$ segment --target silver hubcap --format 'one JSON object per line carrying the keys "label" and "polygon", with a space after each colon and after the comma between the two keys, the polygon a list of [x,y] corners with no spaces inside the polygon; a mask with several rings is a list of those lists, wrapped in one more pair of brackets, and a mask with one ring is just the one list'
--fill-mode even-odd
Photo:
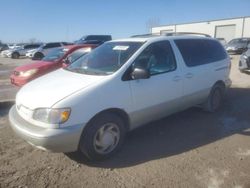
{"label": "silver hubcap", "polygon": [[120,131],[117,125],[113,123],[106,123],[108,124],[104,124],[96,133],[94,139],[94,147],[96,152],[101,154],[105,154],[109,153],[114,150],[118,143],[120,138]]}

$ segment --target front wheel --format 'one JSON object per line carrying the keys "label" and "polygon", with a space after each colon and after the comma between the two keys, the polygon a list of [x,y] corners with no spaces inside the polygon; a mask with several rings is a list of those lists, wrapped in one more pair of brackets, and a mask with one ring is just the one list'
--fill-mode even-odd
{"label": "front wheel", "polygon": [[79,151],[87,157],[88,159],[93,160],[99,160],[107,158],[111,156],[119,150],[123,144],[126,133],[124,122],[120,117],[114,114],[108,113],[101,115],[97,117],[87,125],[82,134],[81,139],[79,145]]}

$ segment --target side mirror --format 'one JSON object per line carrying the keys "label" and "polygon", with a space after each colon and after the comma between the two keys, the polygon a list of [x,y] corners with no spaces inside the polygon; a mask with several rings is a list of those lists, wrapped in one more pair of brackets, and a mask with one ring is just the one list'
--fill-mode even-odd
{"label": "side mirror", "polygon": [[69,57],[65,58],[63,63],[68,65],[72,63],[71,62],[69,58],[67,58]]}
{"label": "side mirror", "polygon": [[148,69],[144,68],[139,68],[137,67],[136,69],[135,67],[131,73],[131,77],[133,80],[142,79],[146,79],[150,78],[150,73]]}

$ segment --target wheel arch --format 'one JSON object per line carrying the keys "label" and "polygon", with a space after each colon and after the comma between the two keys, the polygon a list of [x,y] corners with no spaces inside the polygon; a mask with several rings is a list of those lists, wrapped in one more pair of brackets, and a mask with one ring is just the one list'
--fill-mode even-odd
{"label": "wheel arch", "polygon": [[118,116],[123,120],[124,120],[125,127],[127,131],[130,130],[130,119],[126,111],[122,109],[118,108],[108,108],[110,109],[106,109],[101,111],[96,114],[88,121],[87,125],[89,125],[93,120],[99,116],[101,116],[103,114],[109,113],[114,114]]}
{"label": "wheel arch", "polygon": [[224,81],[223,80],[219,80],[213,85],[216,86],[214,85],[219,85],[225,87],[226,87],[226,85]]}

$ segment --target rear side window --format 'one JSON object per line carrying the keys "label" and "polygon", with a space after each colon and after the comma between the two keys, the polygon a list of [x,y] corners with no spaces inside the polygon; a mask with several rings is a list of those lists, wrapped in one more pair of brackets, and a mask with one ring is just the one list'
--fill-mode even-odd
{"label": "rear side window", "polygon": [[43,48],[46,49],[51,48],[60,47],[62,45],[59,43],[50,43],[46,44],[47,45]]}
{"label": "rear side window", "polygon": [[176,39],[175,42],[178,48],[181,53],[186,65],[189,67],[197,66],[205,64],[211,63],[222,60],[227,58],[227,55],[224,49],[220,43],[216,41],[212,40],[198,39]]}
{"label": "rear side window", "polygon": [[26,49],[30,49],[37,48],[41,45],[37,44],[30,44],[32,45],[27,45],[23,48]]}

